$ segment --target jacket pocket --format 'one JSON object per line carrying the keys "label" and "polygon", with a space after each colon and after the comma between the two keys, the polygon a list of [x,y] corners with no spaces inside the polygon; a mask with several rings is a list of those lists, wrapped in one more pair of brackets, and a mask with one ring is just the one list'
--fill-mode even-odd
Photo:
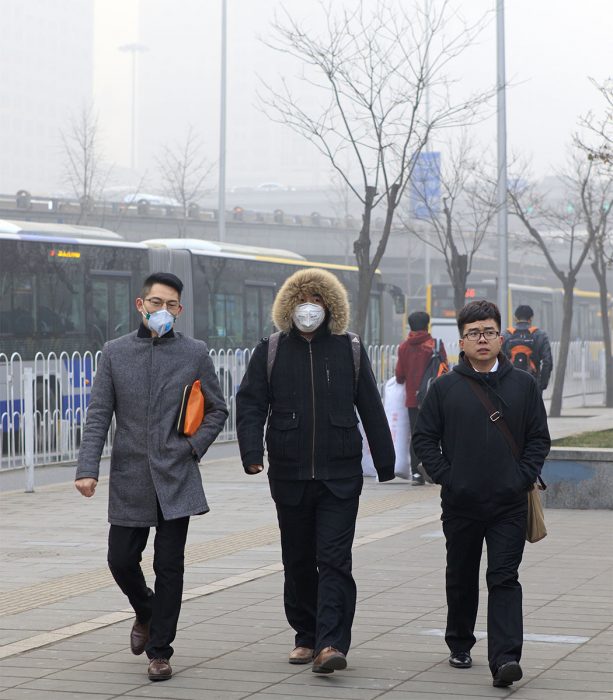
{"label": "jacket pocket", "polygon": [[330,456],[332,459],[337,458],[352,458],[361,457],[362,453],[362,437],[358,428],[358,420],[355,413],[349,414],[342,414],[330,413]]}
{"label": "jacket pocket", "polygon": [[298,413],[293,411],[273,411],[268,422],[266,441],[267,448],[269,456],[274,460],[298,460],[299,440],[298,428],[300,422]]}

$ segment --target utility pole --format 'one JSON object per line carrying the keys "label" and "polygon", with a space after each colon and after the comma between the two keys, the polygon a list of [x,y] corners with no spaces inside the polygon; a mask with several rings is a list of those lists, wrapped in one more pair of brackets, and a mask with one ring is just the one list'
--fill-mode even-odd
{"label": "utility pole", "polygon": [[222,5],[221,40],[221,82],[220,105],[220,141],[219,164],[218,205],[219,241],[221,242],[225,241],[226,228],[225,193],[226,178],[225,174],[226,168],[226,59],[227,49],[226,45],[227,33],[227,4],[226,0],[221,0]]}
{"label": "utility pole", "polygon": [[507,192],[506,108],[505,36],[504,23],[504,0],[497,0],[496,13],[497,35],[497,168],[498,172],[497,193],[498,212],[497,217],[497,230],[499,242],[498,305],[501,313],[502,329],[508,327],[509,320],[508,315],[508,225]]}
{"label": "utility pole", "polygon": [[131,64],[132,80],[131,109],[131,153],[130,166],[133,171],[136,169],[136,86],[137,68],[136,59],[137,53],[141,53],[149,50],[145,45],[137,43],[130,43],[119,47],[119,51],[131,53],[132,57],[132,66]]}

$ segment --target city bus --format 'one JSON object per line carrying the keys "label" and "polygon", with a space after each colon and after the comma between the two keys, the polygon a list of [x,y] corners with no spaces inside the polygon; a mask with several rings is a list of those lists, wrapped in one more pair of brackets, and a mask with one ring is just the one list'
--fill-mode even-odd
{"label": "city bus", "polygon": [[[508,317],[512,325],[514,310],[520,305],[530,305],[534,312],[534,324],[545,331],[552,342],[560,340],[563,312],[563,290],[558,288],[510,283],[508,298]],[[446,346],[452,347],[457,343],[458,337],[453,287],[449,284],[431,284],[427,291],[426,308],[431,317],[432,334],[444,340]],[[571,340],[594,341],[603,341],[603,336],[599,292],[575,289]],[[497,301],[497,284],[493,281],[483,281],[468,287],[465,294],[466,302],[478,299],[487,299]]]}
{"label": "city bus", "polygon": [[[140,242],[127,242],[118,234],[101,228],[16,221],[0,221],[0,426],[4,451],[7,439],[17,440],[23,407],[21,379],[25,368],[32,368],[36,410],[42,433],[57,434],[56,425],[62,422],[65,432],[80,425],[87,404],[98,354],[105,342],[136,329],[140,320],[133,301],[140,295],[142,282],[151,271],[162,270],[176,273],[185,283],[182,299],[186,309],[177,321],[176,329],[206,341],[214,357],[226,398],[231,402],[251,347],[273,330],[270,312],[275,293],[286,278],[299,268],[315,266],[330,270],[343,282],[356,309],[358,276],[356,267],[310,261],[291,251],[192,239],[156,239]],[[380,345],[393,307],[378,272],[371,296],[364,343]]]}

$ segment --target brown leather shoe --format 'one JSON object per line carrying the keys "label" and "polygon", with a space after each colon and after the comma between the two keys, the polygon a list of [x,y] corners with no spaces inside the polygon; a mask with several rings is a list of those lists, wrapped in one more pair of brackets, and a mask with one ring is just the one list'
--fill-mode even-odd
{"label": "brown leather shoe", "polygon": [[290,664],[305,664],[310,663],[313,659],[314,653],[314,649],[306,647],[301,646],[297,646],[290,652],[288,660]]}
{"label": "brown leather shoe", "polygon": [[148,669],[148,678],[152,681],[160,681],[170,679],[172,676],[172,669],[168,660],[161,658],[155,658],[150,661]]}
{"label": "brown leather shoe", "polygon": [[141,623],[136,619],[131,630],[130,637],[130,646],[131,650],[134,655],[142,655],[149,637],[149,631],[150,623]]}
{"label": "brown leather shoe", "polygon": [[341,670],[346,668],[347,664],[345,654],[330,646],[321,650],[314,660],[312,670],[315,673],[331,673],[337,670]]}

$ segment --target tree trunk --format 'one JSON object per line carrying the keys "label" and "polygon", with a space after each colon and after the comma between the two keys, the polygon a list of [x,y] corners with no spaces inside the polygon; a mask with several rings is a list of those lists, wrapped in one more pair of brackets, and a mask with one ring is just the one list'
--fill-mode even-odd
{"label": "tree trunk", "polygon": [[613,359],[611,339],[611,332],[609,324],[607,300],[608,300],[608,292],[606,276],[606,264],[599,255],[591,266],[599,285],[599,295],[601,319],[602,324],[604,347],[605,379],[605,407],[613,407]]}
{"label": "tree trunk", "polygon": [[371,270],[370,253],[370,232],[373,203],[376,192],[376,188],[367,185],[365,196],[364,209],[362,217],[362,226],[358,238],[354,243],[354,251],[359,271],[358,276],[358,300],[355,318],[355,330],[362,339],[365,335],[367,314],[368,314],[372,278],[374,270]]}
{"label": "tree trunk", "polygon": [[453,277],[452,279],[454,291],[454,307],[457,315],[466,303],[466,292],[468,272],[467,273],[468,256],[465,254],[457,254],[452,262],[453,270]]}
{"label": "tree trunk", "polygon": [[552,417],[561,417],[563,391],[567,362],[569,351],[573,312],[573,293],[575,282],[574,277],[570,276],[564,281],[563,314],[562,328],[561,332],[559,351],[555,373],[554,385],[549,415]]}

